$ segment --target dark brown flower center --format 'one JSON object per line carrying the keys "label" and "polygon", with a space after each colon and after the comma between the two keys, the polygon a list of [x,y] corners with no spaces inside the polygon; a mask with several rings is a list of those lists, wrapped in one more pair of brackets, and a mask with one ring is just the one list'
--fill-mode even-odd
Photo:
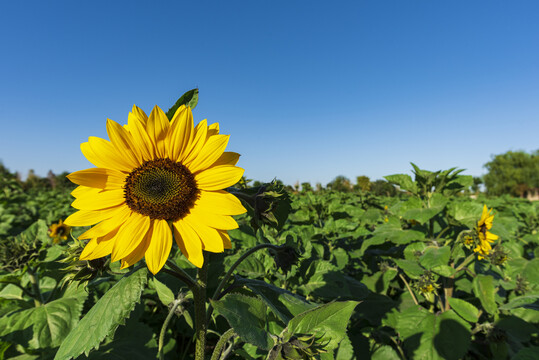
{"label": "dark brown flower center", "polygon": [[139,167],[135,169],[127,176],[124,188],[124,195],[126,202],[130,209],[140,214],[148,216],[152,219],[161,219],[169,221],[175,221],[185,216],[193,206],[197,197],[198,191],[194,177],[190,171],[183,165],[167,158],[146,161]]}

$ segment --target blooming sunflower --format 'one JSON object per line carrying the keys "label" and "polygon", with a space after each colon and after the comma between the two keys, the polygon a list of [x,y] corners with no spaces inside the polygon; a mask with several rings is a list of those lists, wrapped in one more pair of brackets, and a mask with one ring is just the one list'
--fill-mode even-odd
{"label": "blooming sunflower", "polygon": [[235,166],[240,154],[225,151],[229,139],[229,135],[219,135],[219,123],[208,125],[205,119],[194,128],[192,113],[190,107],[180,106],[170,122],[159,107],[155,106],[149,117],[135,105],[128,117],[127,125],[122,126],[111,120],[107,119],[107,131],[110,141],[96,137],[90,137],[89,141],[81,144],[82,154],[97,167],[71,173],[67,178],[79,185],[71,194],[76,198],[71,205],[79,211],[68,217],[65,222],[71,226],[83,226],[97,224],[81,235],[78,239],[90,239],[80,256],[81,260],[93,260],[111,254],[111,261],[121,260],[121,268],[133,265],[144,257],[150,271],[155,274],[162,268],[170,253],[173,239],[190,262],[199,268],[204,264],[203,251],[222,252],[231,245],[227,231],[239,227],[231,215],[237,215],[247,211],[237,198],[222,189],[233,185],[242,177],[244,170]]}
{"label": "blooming sunflower", "polygon": [[491,214],[492,209],[489,210],[485,204],[484,206],[481,218],[478,222],[476,229],[479,239],[479,243],[474,250],[474,252],[478,253],[478,259],[480,260],[489,254],[492,248],[491,244],[499,238],[498,236],[489,232],[493,224],[494,214]]}
{"label": "blooming sunflower", "polygon": [[48,231],[49,236],[54,239],[52,240],[55,244],[60,242],[61,241],[66,241],[71,230],[70,226],[64,223],[62,219],[60,219],[59,222],[51,225]]}

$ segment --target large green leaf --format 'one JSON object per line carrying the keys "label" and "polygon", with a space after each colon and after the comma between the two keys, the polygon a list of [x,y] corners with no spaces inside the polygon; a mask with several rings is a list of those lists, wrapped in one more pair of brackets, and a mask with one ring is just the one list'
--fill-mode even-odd
{"label": "large green leaf", "polygon": [[497,313],[497,305],[495,301],[495,290],[494,281],[493,277],[488,275],[478,274],[473,281],[473,287],[474,293],[481,303],[483,307],[488,313],[493,315]]}
{"label": "large green leaf", "polygon": [[175,299],[174,294],[170,288],[166,285],[158,280],[156,280],[158,279],[154,277],[149,281],[149,285],[155,289],[160,300],[165,306],[167,306],[172,303]]}
{"label": "large green leaf", "polygon": [[404,346],[407,352],[408,358],[430,360],[446,359],[453,360],[461,359],[467,351],[470,344],[470,326],[451,310],[442,313],[438,315],[432,314],[422,307],[414,306],[403,311],[399,317],[396,329],[404,342]]}
{"label": "large green leaf", "polygon": [[87,356],[91,350],[95,348],[108,336],[114,333],[117,327],[125,321],[139,300],[147,281],[147,268],[143,267],[126,275],[108,291],[105,294],[89,311],[62,343],[56,355],[55,360],[67,360],[78,356],[84,352]]}
{"label": "large green leaf", "polygon": [[385,176],[383,177],[390,183],[397,185],[403,190],[409,191],[414,194],[418,193],[417,192],[417,188],[416,184],[409,175],[403,174],[397,174],[393,175]]}
{"label": "large green leaf", "polygon": [[450,258],[451,248],[446,246],[447,247],[427,247],[424,252],[419,261],[422,266],[428,269],[431,269],[440,266],[448,264]]}
{"label": "large green leaf", "polygon": [[273,347],[274,343],[270,335],[266,330],[267,320],[267,306],[261,299],[237,294],[228,294],[220,300],[212,301],[211,303],[217,313],[225,317],[228,322],[241,339],[256,346],[261,349],[265,350],[269,350]]}
{"label": "large green leaf", "polygon": [[87,293],[81,288],[74,292],[70,296],[55,300],[40,306],[34,308],[12,312],[0,318],[0,336],[5,337],[6,340],[20,344],[31,349],[53,348],[59,346],[75,325],[78,322]]}
{"label": "large green leaf", "polygon": [[197,89],[193,89],[189,91],[188,91],[181,96],[176,102],[166,113],[168,119],[171,120],[174,115],[176,111],[180,106],[184,105],[193,109],[195,108],[198,102],[198,98],[199,90]]}
{"label": "large green leaf", "polygon": [[305,298],[260,280],[257,280],[238,278],[235,284],[246,286],[259,296],[273,312],[285,325],[295,316],[301,313],[317,306],[317,304],[308,302]]}
{"label": "large green leaf", "polygon": [[449,299],[449,303],[452,309],[459,315],[464,319],[470,322],[474,323],[478,321],[479,317],[479,310],[473,305],[461,299],[451,297]]}
{"label": "large green leaf", "polygon": [[326,344],[325,348],[331,350],[336,348],[346,335],[346,330],[348,322],[353,311],[359,302],[353,301],[348,301],[344,302],[334,302],[318,306],[294,317],[289,323],[286,330],[288,338],[294,334],[315,335],[319,343]]}
{"label": "large green leaf", "polygon": [[539,295],[535,294],[536,295],[527,295],[521,296],[514,298],[506,304],[499,307],[500,310],[508,310],[520,307],[523,307],[536,310],[539,310]]}

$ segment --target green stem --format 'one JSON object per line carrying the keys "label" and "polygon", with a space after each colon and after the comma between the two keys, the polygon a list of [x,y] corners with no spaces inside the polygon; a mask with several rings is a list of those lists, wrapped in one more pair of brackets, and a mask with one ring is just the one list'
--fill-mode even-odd
{"label": "green stem", "polygon": [[181,304],[183,302],[183,298],[181,299],[175,299],[171,308],[162,326],[159,339],[158,350],[159,359],[164,360],[164,355],[163,351],[164,341],[166,330],[176,310]]}
{"label": "green stem", "polygon": [[206,333],[207,329],[206,312],[206,289],[209,258],[208,254],[204,252],[204,264],[198,271],[196,285],[192,290],[193,290],[195,312],[195,338],[196,342],[195,347],[195,360],[204,360],[206,343]]}
{"label": "green stem", "polygon": [[263,243],[256,246],[252,248],[241,256],[231,267],[222,279],[213,295],[212,300],[216,300],[220,294],[221,291],[226,284],[232,274],[239,264],[249,256],[255,252],[262,249],[267,248],[271,248],[278,249],[279,246],[267,243]]}
{"label": "green stem", "polygon": [[403,275],[399,273],[400,274],[398,274],[401,279],[404,283],[412,297],[413,301],[414,301],[415,305],[419,305],[419,304],[411,288],[406,280]]}
{"label": "green stem", "polygon": [[169,270],[165,268],[161,271],[163,271],[172,275],[178,278],[186,284],[192,290],[196,283],[194,279],[182,269],[175,264],[175,263],[170,260],[167,260],[166,265],[172,270]]}
{"label": "green stem", "polygon": [[29,265],[28,267],[28,271],[30,282],[31,283],[34,295],[34,302],[36,307],[42,305],[44,302],[43,296],[40,290],[39,285],[39,279],[37,275],[34,271]]}
{"label": "green stem", "polygon": [[[263,243],[256,246],[252,248],[241,256],[231,267],[225,275],[219,284],[212,297],[211,300],[217,300],[221,296],[221,292],[224,287],[232,274],[239,264],[243,261],[249,256],[259,250],[266,248],[272,248],[276,249],[280,247],[279,246],[267,243]],[[213,312],[213,309],[210,302],[209,310],[207,314],[206,322],[209,323],[211,316]]]}
{"label": "green stem", "polygon": [[454,275],[455,275],[465,267],[473,260],[475,259],[475,253],[472,253],[455,269]]}
{"label": "green stem", "polygon": [[231,329],[227,330],[220,338],[216,345],[212,355],[211,360],[219,360],[220,356],[223,351],[224,347],[227,343],[232,337],[236,336],[235,330],[231,328]]}

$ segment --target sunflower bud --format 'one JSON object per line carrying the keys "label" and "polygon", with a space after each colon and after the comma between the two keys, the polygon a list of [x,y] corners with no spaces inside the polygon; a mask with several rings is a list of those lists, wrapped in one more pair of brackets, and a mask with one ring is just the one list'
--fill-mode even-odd
{"label": "sunflower bud", "polygon": [[38,258],[41,244],[37,241],[27,242],[25,240],[18,236],[11,239],[0,240],[0,270],[8,272],[13,272],[22,268],[34,259]]}
{"label": "sunflower bud", "polygon": [[267,360],[308,360],[315,359],[322,353],[326,352],[321,344],[317,343],[317,340],[314,335],[301,335],[298,337],[292,336],[289,341],[279,343],[272,348],[268,354]]}
{"label": "sunflower bud", "polygon": [[67,256],[63,259],[60,262],[68,265],[61,270],[67,272],[67,274],[63,280],[63,285],[78,281],[84,284],[102,275],[102,273],[109,269],[109,261],[105,258],[100,258],[92,260],[80,260],[80,256],[84,248],[85,244],[81,241],[75,240],[69,247],[67,251]]}
{"label": "sunflower bud", "polygon": [[436,280],[434,276],[430,271],[426,271],[415,283],[414,281],[413,287],[417,290],[430,302],[434,302],[434,293],[436,289],[440,287],[440,285],[436,283]]}
{"label": "sunflower bud", "polygon": [[488,256],[488,260],[494,265],[503,266],[505,262],[506,262],[508,258],[508,254],[506,250],[501,246],[497,244],[492,250]]}
{"label": "sunflower bud", "polygon": [[282,245],[278,247],[270,249],[270,253],[273,257],[277,268],[282,269],[285,274],[291,270],[292,265],[296,264],[299,260],[300,256],[296,250],[292,246],[286,245]]}
{"label": "sunflower bud", "polygon": [[250,206],[248,211],[252,218],[251,224],[254,229],[258,229],[264,224],[279,230],[282,228],[291,210],[291,200],[283,185],[275,180],[270,183],[267,183],[257,187],[246,189],[235,189],[231,192]]}

